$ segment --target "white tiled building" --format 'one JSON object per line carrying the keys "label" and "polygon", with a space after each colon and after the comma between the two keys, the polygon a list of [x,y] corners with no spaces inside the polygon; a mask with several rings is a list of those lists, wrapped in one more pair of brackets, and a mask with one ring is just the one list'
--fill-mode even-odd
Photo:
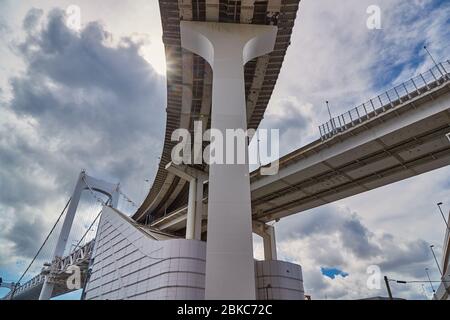
{"label": "white tiled building", "polygon": [[[139,225],[115,209],[105,207],[99,224],[90,276],[85,292],[85,299],[107,299],[111,300],[122,299],[170,299],[199,300],[204,299],[206,254],[206,243],[201,241],[180,239]],[[256,291],[258,299],[304,299],[302,271],[300,266],[290,263],[272,260],[274,261],[255,261]]]}

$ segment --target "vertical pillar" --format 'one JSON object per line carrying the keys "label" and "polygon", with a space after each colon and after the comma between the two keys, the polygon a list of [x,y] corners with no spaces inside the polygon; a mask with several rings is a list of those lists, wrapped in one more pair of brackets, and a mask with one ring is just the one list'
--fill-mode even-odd
{"label": "vertical pillar", "polygon": [[[251,205],[247,144],[244,150],[233,150],[245,153],[245,163],[227,164],[211,163],[209,169],[208,228],[205,294],[205,299],[256,299],[252,236]],[[182,47],[200,55],[208,61],[213,70],[211,127],[221,133],[226,145],[226,130],[247,129],[244,72],[244,65],[252,59],[271,52],[275,43],[277,28],[273,26],[181,21],[181,37]],[[224,148],[224,162],[227,157],[225,153],[228,148]]]}
{"label": "vertical pillar", "polygon": [[[53,256],[54,258],[63,256],[70,233],[73,222],[80,198],[85,185],[83,181],[83,177],[85,176],[85,172],[83,170],[80,174],[69,204],[61,231],[57,242]],[[54,284],[49,282],[48,275],[47,275],[40,293],[39,300],[50,300],[53,291]]]}
{"label": "vertical pillar", "polygon": [[264,260],[277,260],[276,241],[275,234],[275,230],[274,226],[268,225],[264,223],[256,221],[253,221],[253,232],[262,237],[263,241],[264,256]]}
{"label": "vertical pillar", "polygon": [[187,214],[186,227],[186,240],[201,240],[201,226],[203,210],[203,185],[207,177],[203,171],[184,165],[176,165],[170,162],[166,166],[166,170],[179,177],[189,182],[189,190]]}
{"label": "vertical pillar", "polygon": [[189,182],[189,193],[187,214],[186,229],[186,240],[190,240],[194,239],[195,222],[196,198],[196,192],[197,186],[196,179],[192,178]]}
{"label": "vertical pillar", "polygon": [[195,212],[195,222],[194,239],[197,240],[201,240],[202,227],[203,205],[203,195],[204,179],[200,177],[199,176],[196,180],[196,191]]}
{"label": "vertical pillar", "polygon": [[[83,171],[80,174],[69,204],[66,214],[53,255],[53,259],[63,256],[74,220],[75,215],[80,199],[82,191],[89,188],[94,188],[94,190],[102,192],[110,197],[111,201],[111,205],[113,208],[117,208],[119,197],[119,185],[116,185],[92,178]],[[51,298],[54,286],[49,280],[49,275],[47,275],[40,293],[39,300],[47,300]]]}
{"label": "vertical pillar", "polygon": [[266,225],[264,231],[263,238],[264,254],[265,260],[277,260],[276,242],[275,235],[275,228],[272,226]]}

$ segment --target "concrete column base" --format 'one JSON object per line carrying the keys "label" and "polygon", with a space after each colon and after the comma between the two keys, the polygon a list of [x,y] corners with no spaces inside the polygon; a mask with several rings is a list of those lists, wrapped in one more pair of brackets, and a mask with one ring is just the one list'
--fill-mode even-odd
{"label": "concrete column base", "polygon": [[247,116],[245,96],[244,64],[256,57],[270,53],[274,47],[278,27],[244,24],[180,21],[182,47],[203,57],[211,65],[213,72],[211,123],[211,129],[222,136],[224,145],[215,146],[222,149],[223,158],[221,163],[210,163],[209,172],[208,227],[205,298],[210,299],[241,299],[250,300],[256,298],[252,238],[251,203],[247,140],[242,151],[232,144],[232,151],[236,154],[244,155],[244,163],[222,164],[230,157],[225,153],[230,150],[224,146],[233,141],[226,141],[227,130],[247,130]]}

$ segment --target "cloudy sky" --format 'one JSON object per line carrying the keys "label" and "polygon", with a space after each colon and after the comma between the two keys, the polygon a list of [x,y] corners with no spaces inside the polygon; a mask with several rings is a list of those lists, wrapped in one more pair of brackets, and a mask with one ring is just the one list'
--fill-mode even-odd
{"label": "cloudy sky", "polygon": [[[91,175],[113,182],[120,182],[125,193],[138,204],[142,200],[154,176],[161,150],[165,123],[165,62],[157,0],[34,1],[0,0],[0,275],[6,280],[16,280],[36,251],[67,200],[80,170],[85,168]],[[302,0],[292,39],[281,74],[261,127],[281,129],[281,153],[284,154],[320,137],[317,126],[328,119],[324,100],[331,100],[332,112],[336,115],[429,68],[432,63],[421,48],[426,43],[437,60],[445,60],[450,46],[450,2],[443,0],[347,0],[338,2],[331,0]],[[279,257],[303,265],[306,292],[316,299],[352,299],[386,294],[384,289],[370,290],[367,286],[367,267],[377,265],[383,274],[393,278],[412,280],[425,280],[424,268],[429,267],[433,279],[438,279],[438,272],[429,249],[430,244],[435,244],[437,253],[441,255],[444,227],[435,203],[442,201],[446,210],[450,209],[450,167],[439,170],[287,218],[276,224]],[[429,285],[393,285],[394,295],[406,298],[425,299],[430,290]],[[71,4],[81,8],[81,30],[75,31],[67,27],[63,13]],[[366,8],[373,3],[381,8],[381,30],[368,30]],[[80,215],[91,215],[99,208],[87,193]],[[255,257],[261,257],[261,241],[255,239]],[[119,207],[128,214],[134,209],[128,202]]]}

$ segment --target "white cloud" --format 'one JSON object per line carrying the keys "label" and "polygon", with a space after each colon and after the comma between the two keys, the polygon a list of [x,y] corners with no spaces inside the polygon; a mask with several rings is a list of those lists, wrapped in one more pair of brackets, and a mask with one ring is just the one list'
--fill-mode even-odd
{"label": "white cloud", "polygon": [[[131,192],[133,197],[144,184],[143,175],[154,173],[155,166],[148,165],[146,159],[154,157],[162,143],[165,99],[164,94],[164,80],[139,54],[142,43],[129,38],[123,38],[118,43],[127,42],[127,46],[106,44],[108,35],[103,26],[97,23],[88,24],[78,33],[67,28],[61,11],[53,10],[42,15],[42,11],[32,10],[27,14],[25,30],[26,40],[17,43],[14,50],[25,63],[25,72],[16,74],[9,79],[11,86],[11,99],[2,102],[0,116],[0,219],[9,221],[2,226],[0,266],[9,265],[14,269],[13,261],[29,261],[37,250],[59,214],[73,189],[77,175],[83,167],[90,174],[113,182],[122,181],[122,190]],[[79,211],[73,233],[81,233],[81,225],[86,224],[86,217],[94,215],[85,197]],[[51,254],[53,242],[46,246]],[[100,210],[97,204],[96,213]]]}

